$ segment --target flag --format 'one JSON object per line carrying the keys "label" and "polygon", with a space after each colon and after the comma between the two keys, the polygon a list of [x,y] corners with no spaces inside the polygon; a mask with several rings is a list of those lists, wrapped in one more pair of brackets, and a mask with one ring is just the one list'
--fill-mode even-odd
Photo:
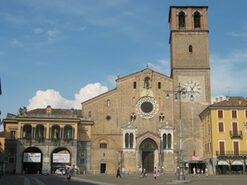
{"label": "flag", "polygon": [[57,130],[55,128],[54,133],[54,139],[57,139]]}

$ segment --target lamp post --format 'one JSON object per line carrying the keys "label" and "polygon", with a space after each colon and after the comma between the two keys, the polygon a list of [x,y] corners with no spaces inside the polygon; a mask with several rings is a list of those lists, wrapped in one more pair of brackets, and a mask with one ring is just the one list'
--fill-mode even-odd
{"label": "lamp post", "polygon": [[179,117],[180,133],[180,137],[179,154],[179,173],[178,180],[185,180],[184,170],[183,159],[183,155],[182,138],[182,125],[181,108],[181,97],[184,98],[185,98],[187,94],[190,95],[190,101],[194,101],[194,93],[193,88],[191,91],[187,91],[187,89],[183,87],[183,89],[180,84],[180,82],[176,90],[174,91],[164,91],[167,93],[166,98],[166,100],[170,100],[169,92],[175,94],[175,99],[174,101],[179,104]]}

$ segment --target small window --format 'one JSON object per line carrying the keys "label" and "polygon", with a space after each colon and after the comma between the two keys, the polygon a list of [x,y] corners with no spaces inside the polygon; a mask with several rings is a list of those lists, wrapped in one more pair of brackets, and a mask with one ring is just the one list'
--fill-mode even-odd
{"label": "small window", "polygon": [[219,122],[218,125],[218,131],[220,132],[224,132],[224,127],[223,122]]}
{"label": "small window", "polygon": [[247,119],[247,109],[245,112],[245,119]]}
{"label": "small window", "polygon": [[111,101],[109,100],[107,100],[107,107],[109,107],[111,103]]}
{"label": "small window", "polygon": [[218,110],[218,118],[223,118],[223,111],[222,110]]}
{"label": "small window", "polygon": [[100,148],[107,148],[107,143],[100,143]]}
{"label": "small window", "polygon": [[201,16],[199,12],[195,12],[194,15],[194,28],[200,28],[201,23],[200,22],[200,18]]}
{"label": "small window", "polygon": [[158,82],[158,89],[161,89],[161,82]]}
{"label": "small window", "polygon": [[189,45],[189,52],[192,53],[192,45]]}
{"label": "small window", "polygon": [[232,118],[235,119],[237,118],[237,111],[236,110],[232,110]]}
{"label": "small window", "polygon": [[136,89],[136,87],[137,83],[135,82],[133,82],[133,88]]}
{"label": "small window", "polygon": [[92,114],[91,116],[91,111],[88,112],[88,117],[90,117],[91,119]]}
{"label": "small window", "polygon": [[179,28],[184,28],[185,26],[185,13],[184,12],[180,12],[179,15]]}

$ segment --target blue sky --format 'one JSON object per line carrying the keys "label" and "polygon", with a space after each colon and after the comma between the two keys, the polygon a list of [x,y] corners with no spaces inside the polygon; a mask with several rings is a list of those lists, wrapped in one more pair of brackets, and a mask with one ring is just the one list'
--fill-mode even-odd
{"label": "blue sky", "polygon": [[210,59],[211,67],[211,86],[212,96],[246,96],[247,90],[247,67],[247,16],[246,11],[247,1],[243,0],[234,1],[230,0],[112,0],[9,0],[0,2],[0,75],[3,93],[0,97],[0,108],[2,112],[1,119],[5,118],[7,113],[17,113],[19,108],[25,106],[31,109],[38,107],[45,107],[49,103],[52,107],[69,108],[80,108],[80,102],[115,87],[114,80],[118,73],[123,76],[136,72],[145,68],[148,62],[151,69],[170,76],[170,56],[168,16],[170,5],[209,5],[208,14]]}

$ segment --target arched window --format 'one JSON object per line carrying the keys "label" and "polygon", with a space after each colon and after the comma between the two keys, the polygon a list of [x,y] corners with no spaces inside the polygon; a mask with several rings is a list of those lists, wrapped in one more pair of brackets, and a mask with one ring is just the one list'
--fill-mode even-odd
{"label": "arched window", "polygon": [[67,140],[65,139],[69,140],[72,139],[72,126],[68,125],[64,127],[64,139]]}
{"label": "arched window", "polygon": [[163,134],[163,149],[166,149],[166,134]]}
{"label": "arched window", "polygon": [[109,107],[111,103],[111,102],[108,98],[107,103],[107,107]]}
{"label": "arched window", "polygon": [[52,139],[57,140],[60,138],[60,133],[59,135],[60,131],[60,127],[57,125],[56,125],[52,127]]}
{"label": "arched window", "polygon": [[129,134],[127,132],[125,135],[125,148],[128,148],[129,146]]}
{"label": "arched window", "polygon": [[184,28],[185,26],[185,14],[182,10],[179,14],[179,28]]}
{"label": "arched window", "polygon": [[144,80],[144,88],[149,89],[150,87],[150,78],[148,77],[147,76]]}
{"label": "arched window", "polygon": [[24,125],[23,130],[23,138],[27,139],[31,139],[32,127],[31,125]]}
{"label": "arched window", "polygon": [[171,134],[169,132],[168,137],[168,149],[171,149]]}
{"label": "arched window", "polygon": [[189,51],[191,54],[193,50],[192,49],[192,45],[189,45]]}
{"label": "arched window", "polygon": [[133,88],[136,89],[136,85],[137,85],[136,81],[134,82],[133,83]]}
{"label": "arched window", "polygon": [[133,137],[133,133],[130,133],[130,148],[133,148],[133,140],[134,142]]}
{"label": "arched window", "polygon": [[39,140],[42,139],[44,139],[44,131],[45,129],[43,125],[37,125],[36,127],[36,131],[35,138]]}
{"label": "arched window", "polygon": [[194,15],[194,28],[200,28],[201,23],[200,22],[200,18],[201,16],[199,12],[195,12]]}

